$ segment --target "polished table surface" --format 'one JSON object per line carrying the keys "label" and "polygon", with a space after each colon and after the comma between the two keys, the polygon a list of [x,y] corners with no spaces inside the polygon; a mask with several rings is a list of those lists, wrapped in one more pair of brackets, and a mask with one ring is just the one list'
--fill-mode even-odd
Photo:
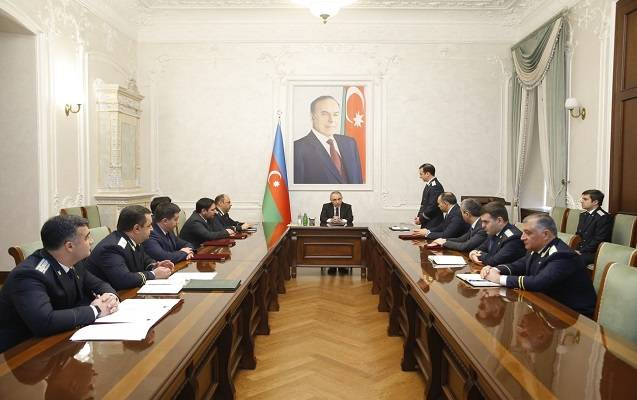
{"label": "polished table surface", "polygon": [[636,345],[605,331],[593,321],[570,310],[542,294],[500,288],[474,288],[454,277],[457,272],[477,272],[479,265],[470,265],[462,269],[434,269],[427,256],[434,254],[461,254],[452,251],[434,250],[398,238],[399,232],[390,231],[387,224],[369,225],[370,232],[411,283],[412,295],[420,299],[429,308],[482,376],[486,377],[501,398],[524,399],[587,399],[610,398],[637,398],[637,349]]}
{"label": "polished table surface", "polygon": [[[398,239],[399,232],[390,231],[387,224],[368,224],[370,235],[406,280],[409,292],[421,307],[430,309],[435,317],[435,324],[469,361],[481,381],[495,397],[517,399],[556,399],[637,398],[637,347],[605,331],[593,321],[578,315],[541,294],[502,289],[474,289],[454,277],[457,270],[433,268],[427,257],[433,253],[455,254],[447,251],[430,251],[411,242]],[[177,375],[185,373],[186,363],[204,339],[215,335],[214,330],[220,329],[230,306],[242,292],[241,287],[236,293],[202,293],[182,292],[177,296],[185,300],[152,329],[144,342],[69,342],[72,331],[42,339],[31,339],[2,354],[0,366],[0,398],[119,398],[132,397],[137,399],[156,398]],[[263,261],[276,249],[288,228],[279,226],[263,229],[230,248],[205,250],[231,252],[231,258],[223,262],[182,263],[178,267],[190,271],[216,271],[221,279],[239,279],[248,283]],[[122,298],[135,297],[134,289],[122,293]],[[316,227],[317,232],[326,229],[340,229]]]}

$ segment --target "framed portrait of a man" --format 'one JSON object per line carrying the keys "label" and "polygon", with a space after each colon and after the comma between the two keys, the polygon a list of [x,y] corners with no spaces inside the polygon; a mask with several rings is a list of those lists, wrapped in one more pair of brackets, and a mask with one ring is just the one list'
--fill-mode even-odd
{"label": "framed portrait of a man", "polygon": [[289,103],[291,109],[292,147],[291,190],[323,190],[334,188],[349,190],[366,190],[370,188],[370,153],[371,134],[370,111],[371,85],[367,82],[313,82],[295,82],[291,87]]}

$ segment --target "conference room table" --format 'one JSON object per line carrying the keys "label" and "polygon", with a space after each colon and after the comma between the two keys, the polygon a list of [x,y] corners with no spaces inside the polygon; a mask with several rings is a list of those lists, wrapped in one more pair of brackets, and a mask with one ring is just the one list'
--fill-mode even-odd
{"label": "conference room table", "polygon": [[[292,278],[292,267],[338,265],[359,267],[367,273],[360,278],[372,281],[372,293],[378,296],[378,311],[388,313],[388,335],[404,337],[404,351],[396,356],[396,368],[422,374],[427,385],[422,398],[479,399],[637,399],[637,347],[606,331],[592,320],[579,315],[541,294],[497,288],[473,288],[455,277],[456,272],[477,269],[472,263],[461,269],[433,268],[428,255],[459,253],[425,247],[423,242],[403,240],[385,224],[372,224],[353,227],[290,227],[280,224],[262,224],[257,232],[229,247],[205,247],[199,251],[231,253],[226,261],[182,262],[176,268],[186,271],[218,272],[216,279],[239,279],[243,282],[234,293],[181,292],[177,297],[184,300],[152,328],[146,339],[140,342],[106,341],[70,342],[72,331],[46,338],[30,339],[0,355],[0,399],[77,398],[134,398],[233,399],[235,395],[232,381],[237,370],[258,368],[254,353],[254,336],[269,334],[268,313],[279,310],[278,297],[285,292],[285,281]],[[121,299],[135,297],[137,289],[120,292]],[[334,246],[336,256],[329,259],[330,246]]]}

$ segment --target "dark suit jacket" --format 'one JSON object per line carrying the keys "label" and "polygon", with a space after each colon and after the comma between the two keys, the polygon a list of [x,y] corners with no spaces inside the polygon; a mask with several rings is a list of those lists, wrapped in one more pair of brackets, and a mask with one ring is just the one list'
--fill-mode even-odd
{"label": "dark suit jacket", "polygon": [[124,233],[119,231],[114,231],[101,241],[97,245],[86,260],[85,263],[90,272],[99,278],[109,283],[117,290],[139,287],[143,285],[145,281],[155,279],[155,276],[152,270],[156,261],[145,253],[143,245],[135,246],[131,239]]}
{"label": "dark suit jacket", "polygon": [[[339,213],[341,219],[347,219],[347,226],[353,226],[353,220],[354,218],[351,205],[346,203],[342,203],[340,207]],[[320,216],[320,224],[326,224],[327,220],[334,217],[334,206],[330,203],[326,203],[322,205],[322,210]]]}
{"label": "dark suit jacket", "polygon": [[443,247],[459,251],[468,252],[479,247],[487,238],[486,232],[483,228],[480,220],[478,219],[476,223],[475,228],[470,226],[469,230],[461,236],[454,238],[448,238],[443,246]]}
{"label": "dark suit jacket", "polygon": [[517,260],[525,256],[526,252],[524,245],[521,239],[522,232],[516,227],[508,223],[497,236],[489,236],[479,248],[482,253],[479,259],[486,265],[495,266],[501,264],[509,263]]}
{"label": "dark suit jacket", "polygon": [[195,210],[180,230],[179,235],[181,238],[191,243],[195,249],[200,247],[203,242],[210,240],[225,238],[229,237],[228,232],[224,229],[217,231],[213,225],[213,222],[205,221]]}
{"label": "dark suit jacket", "polygon": [[445,191],[441,183],[434,177],[429,183],[425,185],[422,195],[421,205],[417,215],[420,220],[422,228],[429,228],[437,226],[442,222],[443,218],[442,212],[437,205],[437,197]]}
{"label": "dark suit jacket", "polygon": [[0,353],[33,336],[48,336],[95,322],[95,313],[89,305],[94,298],[94,294],[115,293],[113,288],[87,271],[81,263],[74,267],[75,272],[67,275],[60,264],[46,250],[38,250],[31,255],[11,271],[0,292]]}
{"label": "dark suit jacket", "polygon": [[460,206],[456,203],[447,214],[439,225],[430,228],[430,232],[427,237],[428,239],[447,238],[457,237],[467,232],[470,227],[464,220],[461,213]]}
{"label": "dark suit jacket", "polygon": [[217,214],[214,220],[216,228],[217,223],[225,229],[228,228],[233,229],[238,232],[242,231],[241,225],[243,225],[243,222],[239,222],[234,220],[230,217],[229,213],[224,213],[217,209]]}
{"label": "dark suit jacket", "polygon": [[603,242],[610,242],[612,233],[612,216],[599,207],[591,214],[585,211],[579,215],[579,221],[576,233],[583,239],[576,249],[582,253],[595,253],[599,245]]}
{"label": "dark suit jacket", "polygon": [[361,162],[357,145],[354,139],[340,134],[334,135],[341,157],[344,170],[347,177],[347,182],[344,182],[326,150],[312,131],[303,138],[294,141],[294,184],[341,184],[345,183],[354,184],[359,184],[363,183],[362,177]]}
{"label": "dark suit jacket", "polygon": [[592,318],[596,303],[596,294],[591,280],[586,269],[575,252],[559,239],[555,238],[539,253],[531,252],[521,259],[509,264],[497,266],[501,273],[507,275],[506,286],[510,288],[542,292],[563,304],[582,314]]}
{"label": "dark suit jacket", "polygon": [[164,234],[160,227],[155,223],[153,223],[153,229],[148,240],[143,243],[144,251],[151,257],[156,260],[169,260],[174,263],[186,260],[187,254],[179,250],[185,247],[193,248],[193,245],[186,241],[177,237],[172,231]]}

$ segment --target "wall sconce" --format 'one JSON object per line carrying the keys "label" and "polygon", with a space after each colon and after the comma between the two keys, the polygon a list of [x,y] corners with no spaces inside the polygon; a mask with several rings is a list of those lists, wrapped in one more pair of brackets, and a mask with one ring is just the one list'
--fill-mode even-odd
{"label": "wall sconce", "polygon": [[584,120],[586,116],[586,109],[583,107],[581,107],[577,99],[572,97],[571,98],[567,98],[565,102],[565,108],[570,111],[570,115],[574,118],[580,118],[580,116],[583,121]]}
{"label": "wall sconce", "polygon": [[73,105],[69,104],[66,104],[65,107],[65,113],[67,117],[68,117],[70,113],[77,113],[79,112],[81,108],[81,104],[78,103],[76,109],[73,108]]}
{"label": "wall sconce", "polygon": [[340,10],[342,8],[354,2],[354,0],[295,0],[295,2],[299,4],[309,8],[311,13],[315,16],[320,18],[324,25],[329,19],[337,14]]}

